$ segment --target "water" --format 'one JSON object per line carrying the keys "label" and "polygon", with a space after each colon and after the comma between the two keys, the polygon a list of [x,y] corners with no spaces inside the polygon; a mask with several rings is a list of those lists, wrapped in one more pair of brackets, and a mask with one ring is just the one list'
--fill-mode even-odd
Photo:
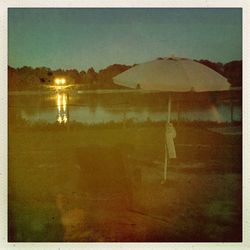
{"label": "water", "polygon": [[[44,93],[38,94],[30,93],[26,95],[15,94],[9,95],[9,115],[13,114],[32,123],[41,121],[51,123],[57,122],[60,123],[66,123],[70,121],[75,121],[83,123],[93,124],[111,122],[120,122],[128,119],[137,122],[141,122],[149,120],[154,121],[164,121],[167,117],[167,97],[162,96],[149,98],[142,95],[138,95],[126,93],[108,93],[99,91],[98,93]],[[184,100],[176,102],[172,97],[173,101],[172,106],[171,119],[175,120],[177,119],[191,121],[197,120],[202,121],[231,122],[231,107],[229,101],[206,101],[202,102],[194,100],[188,102]],[[236,122],[242,120],[242,108],[240,103],[235,103],[233,110],[233,118]]]}

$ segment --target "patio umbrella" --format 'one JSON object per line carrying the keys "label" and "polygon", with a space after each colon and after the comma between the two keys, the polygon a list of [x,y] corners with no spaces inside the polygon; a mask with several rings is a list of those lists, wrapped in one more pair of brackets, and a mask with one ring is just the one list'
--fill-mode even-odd
{"label": "patio umbrella", "polygon": [[[122,73],[114,77],[113,79],[115,83],[121,85],[132,88],[138,88],[144,90],[155,91],[178,92],[186,92],[193,91],[200,92],[229,90],[230,85],[226,78],[215,71],[204,65],[195,61],[184,58],[168,57],[166,58],[161,58],[137,65]],[[171,97],[169,93],[168,106],[168,114],[166,126],[165,162],[164,167],[164,181],[166,180],[167,174],[167,158],[176,158],[173,140],[175,136],[175,131],[171,123]]]}

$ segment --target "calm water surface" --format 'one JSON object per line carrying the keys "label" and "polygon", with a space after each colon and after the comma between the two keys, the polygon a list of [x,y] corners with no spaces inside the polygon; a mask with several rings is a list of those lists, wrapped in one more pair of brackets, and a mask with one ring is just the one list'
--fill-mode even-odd
{"label": "calm water surface", "polygon": [[[41,121],[51,123],[57,122],[60,123],[66,123],[70,121],[74,121],[91,124],[111,122],[119,122],[129,119],[140,122],[148,120],[155,121],[162,121],[166,120],[167,114],[167,98],[161,100],[143,101],[136,103],[135,101],[131,102],[128,97],[120,96],[105,96],[105,94],[80,94],[52,93],[37,95],[13,95],[9,96],[9,112],[17,114],[22,118],[27,120],[32,123]],[[201,103],[193,100],[192,103],[182,102],[176,103],[173,99],[171,118],[176,119],[192,121],[197,120],[204,121],[231,122],[231,111],[230,102],[212,102]],[[241,110],[242,108],[240,103],[234,103],[234,121],[240,121],[242,118]]]}

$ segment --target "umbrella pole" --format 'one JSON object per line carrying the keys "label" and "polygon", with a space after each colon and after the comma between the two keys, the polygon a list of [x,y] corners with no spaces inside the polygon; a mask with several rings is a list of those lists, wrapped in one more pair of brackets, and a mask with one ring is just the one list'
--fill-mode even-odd
{"label": "umbrella pole", "polygon": [[[165,182],[167,178],[167,174],[168,160],[168,151],[167,147],[166,134],[167,131],[166,131],[165,132],[165,155],[164,170],[164,182]],[[167,127],[170,122],[171,118],[171,97],[169,94],[168,103],[168,113],[166,125],[166,130],[168,129],[167,128]]]}
{"label": "umbrella pole", "polygon": [[171,97],[169,94],[168,103],[168,117],[167,122],[170,123],[171,117]]}

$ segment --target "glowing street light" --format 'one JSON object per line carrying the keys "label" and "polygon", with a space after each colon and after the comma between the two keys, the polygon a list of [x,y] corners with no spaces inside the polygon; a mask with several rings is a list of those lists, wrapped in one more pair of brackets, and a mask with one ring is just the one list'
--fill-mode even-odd
{"label": "glowing street light", "polygon": [[60,80],[61,79],[57,78],[55,79],[55,83],[59,85],[60,84]]}
{"label": "glowing street light", "polygon": [[62,85],[66,83],[66,79],[64,78],[57,78],[53,81],[58,85],[62,84]]}

